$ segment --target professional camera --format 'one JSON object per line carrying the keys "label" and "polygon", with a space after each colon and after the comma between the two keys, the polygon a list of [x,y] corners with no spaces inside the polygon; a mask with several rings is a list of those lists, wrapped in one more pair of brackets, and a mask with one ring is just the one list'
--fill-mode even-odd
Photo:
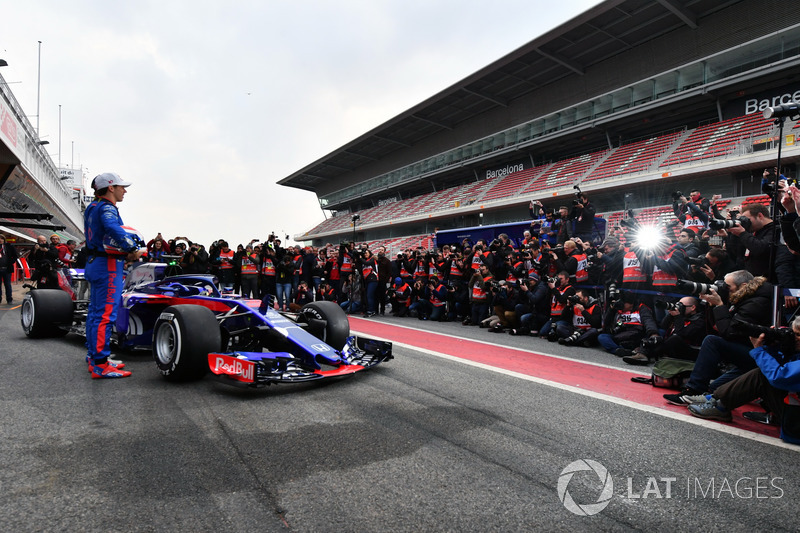
{"label": "professional camera", "polygon": [[609,284],[607,288],[608,292],[608,297],[609,301],[614,301],[619,300],[620,296],[620,292],[616,285],[617,284],[612,283],[610,284]]}
{"label": "professional camera", "polygon": [[747,216],[738,216],[737,218],[733,218],[729,220],[723,220],[712,218],[708,223],[710,228],[715,230],[724,229],[728,229],[733,227],[740,226],[746,230],[750,229],[752,222]]}
{"label": "professional camera", "polygon": [[677,202],[680,198],[684,196],[682,192],[678,190],[673,192],[671,194],[673,202]]}
{"label": "professional camera", "polygon": [[708,294],[712,292],[720,292],[720,289],[725,286],[724,280],[718,280],[711,283],[703,283],[686,280],[677,280],[676,285],[676,289],[692,294],[698,295],[703,294]]}
{"label": "professional camera", "polygon": [[581,300],[580,296],[576,295],[571,295],[567,297],[567,300],[570,305],[581,304]]}
{"label": "professional camera", "polygon": [[685,310],[684,304],[680,302],[669,302],[661,300],[655,300],[655,308],[662,309],[668,311],[677,311],[683,314]]}
{"label": "professional camera", "polygon": [[637,229],[640,225],[636,219],[631,216],[630,217],[621,219],[620,222],[621,225],[628,228],[633,230]]}
{"label": "professional camera", "polygon": [[703,255],[696,257],[687,257],[686,259],[688,264],[694,266],[700,267],[703,266],[708,265],[708,259]]}
{"label": "professional camera", "polygon": [[553,283],[557,285],[558,283],[558,278],[556,277],[552,277],[546,276],[545,279],[547,283]]}
{"label": "professional camera", "polygon": [[737,332],[756,338],[764,334],[766,344],[779,343],[781,351],[787,356],[793,356],[797,350],[795,347],[795,334],[791,327],[770,327],[749,323],[735,317],[730,324]]}
{"label": "professional camera", "polygon": [[654,348],[663,342],[663,338],[660,336],[652,336],[642,340],[641,343],[642,348],[649,349]]}

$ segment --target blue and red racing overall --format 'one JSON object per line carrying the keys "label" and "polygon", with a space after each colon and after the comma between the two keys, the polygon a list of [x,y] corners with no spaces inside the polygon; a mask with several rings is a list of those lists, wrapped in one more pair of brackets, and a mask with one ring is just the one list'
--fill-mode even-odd
{"label": "blue and red racing overall", "polygon": [[113,203],[105,199],[100,199],[92,202],[86,209],[84,215],[86,242],[88,254],[85,270],[86,279],[90,284],[91,290],[86,323],[86,345],[88,350],[87,361],[95,366],[106,362],[110,354],[109,344],[122,294],[124,274],[124,261],[127,254],[138,250],[138,245],[130,234],[125,229],[117,208]]}

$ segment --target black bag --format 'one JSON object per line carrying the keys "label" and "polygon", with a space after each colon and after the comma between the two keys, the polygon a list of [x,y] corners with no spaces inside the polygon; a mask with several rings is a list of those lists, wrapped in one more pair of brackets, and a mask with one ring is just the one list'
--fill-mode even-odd
{"label": "black bag", "polygon": [[653,386],[663,388],[669,388],[679,390],[685,387],[688,381],[694,366],[694,361],[665,357],[656,362],[652,369],[652,374],[650,378],[640,377],[632,377],[631,381],[638,383],[652,384]]}

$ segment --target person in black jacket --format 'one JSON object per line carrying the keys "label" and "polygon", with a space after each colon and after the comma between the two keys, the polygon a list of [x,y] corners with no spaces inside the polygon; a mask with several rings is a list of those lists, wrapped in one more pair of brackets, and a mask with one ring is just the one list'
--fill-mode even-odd
{"label": "person in black jacket", "polygon": [[[5,287],[6,297],[6,301],[9,305],[13,302],[13,298],[11,281],[11,277],[14,270],[18,255],[14,246],[6,242],[5,236],[0,234],[0,277],[1,285]],[[0,300],[2,300],[2,291],[0,291]]]}
{"label": "person in black jacket", "polygon": [[659,337],[658,325],[650,308],[639,302],[631,292],[623,292],[621,298],[608,308],[603,320],[604,332],[599,335],[597,340],[606,351],[620,357],[633,356],[633,348],[637,347],[643,339]]}
{"label": "person in black jacket", "polygon": [[769,216],[769,208],[762,204],[753,203],[742,205],[741,216],[749,218],[750,224],[748,229],[740,225],[727,229],[728,233],[738,239],[745,248],[744,263],[745,269],[755,276],[771,276],[769,261],[770,253],[770,247],[773,241],[774,233],[777,229],[773,221]]}
{"label": "person in black jacket", "polygon": [[[755,364],[749,353],[752,346],[747,335],[737,325],[738,321],[767,327],[771,323],[773,287],[764,277],[755,277],[747,270],[738,270],[725,276],[724,280],[727,288],[729,307],[724,303],[725,290],[722,296],[715,291],[700,296],[711,308],[714,324],[719,336],[710,334],[703,341],[693,370],[685,389],[677,394],[668,394],[663,396],[668,402],[678,405],[686,405],[699,402],[702,395],[754,368]],[[713,383],[709,382],[719,374],[719,363],[728,363],[736,366]]]}
{"label": "person in black jacket", "polygon": [[704,309],[700,307],[700,303],[697,298],[690,296],[682,297],[667,313],[661,323],[661,329],[664,338],[662,343],[657,336],[634,349],[634,355],[623,357],[624,362],[635,365],[646,365],[654,359],[657,360],[663,356],[689,360],[696,360],[699,352],[699,348],[703,340],[708,333]]}
{"label": "person in black jacket", "polygon": [[589,201],[589,197],[585,192],[581,192],[578,197],[577,202],[573,207],[570,215],[570,219],[575,221],[575,229],[573,237],[578,237],[582,240],[591,243],[596,210],[593,204]]}

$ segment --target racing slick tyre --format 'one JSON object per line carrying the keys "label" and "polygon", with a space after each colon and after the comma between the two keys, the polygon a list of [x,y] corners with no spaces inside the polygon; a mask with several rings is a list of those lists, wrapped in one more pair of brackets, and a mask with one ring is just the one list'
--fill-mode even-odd
{"label": "racing slick tyre", "polygon": [[309,325],[308,331],[330,346],[338,350],[343,348],[350,333],[349,322],[346,314],[336,302],[326,301],[320,301],[307,304],[301,309],[300,314],[305,317]]}
{"label": "racing slick tyre", "polygon": [[219,351],[221,347],[221,336],[219,324],[213,312],[207,308],[199,305],[175,305],[163,310],[156,321],[153,332],[153,355],[157,366],[164,377],[172,381],[183,381],[201,378],[208,370],[208,353]]}
{"label": "racing slick tyre", "polygon": [[74,308],[71,296],[61,289],[35,289],[26,294],[23,300],[21,308],[21,324],[26,336],[33,338],[54,337],[63,336],[68,333],[73,321]]}

